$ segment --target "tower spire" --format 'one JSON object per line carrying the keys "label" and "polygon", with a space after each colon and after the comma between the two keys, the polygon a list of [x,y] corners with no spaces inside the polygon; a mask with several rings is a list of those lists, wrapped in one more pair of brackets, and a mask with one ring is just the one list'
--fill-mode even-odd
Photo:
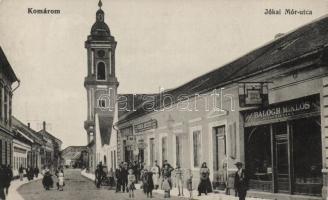
{"label": "tower spire", "polygon": [[98,5],[101,10],[102,5],[102,1],[100,0],[99,0]]}

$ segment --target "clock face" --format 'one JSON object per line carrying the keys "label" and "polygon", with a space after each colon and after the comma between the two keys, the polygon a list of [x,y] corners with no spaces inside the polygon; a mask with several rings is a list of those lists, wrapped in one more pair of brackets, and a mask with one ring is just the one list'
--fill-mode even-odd
{"label": "clock face", "polygon": [[103,50],[99,50],[97,53],[98,56],[102,58],[103,57],[105,56],[105,51]]}

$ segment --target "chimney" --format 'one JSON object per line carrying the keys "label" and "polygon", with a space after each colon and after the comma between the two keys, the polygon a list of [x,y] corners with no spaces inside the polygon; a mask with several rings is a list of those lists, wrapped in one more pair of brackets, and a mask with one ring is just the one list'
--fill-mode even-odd
{"label": "chimney", "polygon": [[275,35],[274,39],[280,38],[281,37],[285,35],[284,33],[279,33]]}
{"label": "chimney", "polygon": [[28,128],[30,129],[30,123],[27,123]]}
{"label": "chimney", "polygon": [[43,131],[46,131],[46,123],[47,122],[43,121]]}

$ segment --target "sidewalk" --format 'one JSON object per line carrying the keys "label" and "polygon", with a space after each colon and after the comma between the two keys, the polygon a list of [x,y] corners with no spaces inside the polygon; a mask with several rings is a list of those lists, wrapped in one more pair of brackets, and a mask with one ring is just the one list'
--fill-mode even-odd
{"label": "sidewalk", "polygon": [[25,176],[22,182],[18,179],[12,181],[10,186],[8,196],[6,196],[6,199],[9,200],[24,200],[22,196],[17,191],[19,187],[25,184],[26,184],[42,179],[43,176],[40,173],[38,177],[39,178],[34,178],[34,179],[30,181],[29,182]]}
{"label": "sidewalk", "polygon": [[[233,196],[223,194],[215,193],[211,193],[207,195],[203,194],[201,195],[203,196],[197,196],[199,191],[195,190],[193,192],[193,199],[198,200],[238,200],[238,198]],[[82,172],[81,170],[81,175],[94,181],[95,179],[95,175],[90,173],[86,173],[86,172],[84,169]],[[177,188],[173,188],[171,191],[171,196],[178,196],[178,192]],[[188,198],[189,193],[185,187],[184,189],[184,196],[182,197]],[[266,199],[246,197],[246,200],[264,200]],[[164,191],[162,190],[153,190],[153,192],[164,195]],[[136,184],[136,188],[139,189],[140,189],[140,184]]]}

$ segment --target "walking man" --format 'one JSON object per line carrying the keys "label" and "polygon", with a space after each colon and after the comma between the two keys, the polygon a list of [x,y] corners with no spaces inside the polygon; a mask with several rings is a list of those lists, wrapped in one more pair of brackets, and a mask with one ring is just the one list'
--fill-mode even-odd
{"label": "walking man", "polygon": [[240,162],[238,162],[234,165],[236,165],[238,169],[236,173],[235,174],[234,187],[237,194],[239,198],[239,200],[245,200],[246,194],[247,194],[248,186],[248,178],[246,173],[244,169],[242,168],[243,164]]}

